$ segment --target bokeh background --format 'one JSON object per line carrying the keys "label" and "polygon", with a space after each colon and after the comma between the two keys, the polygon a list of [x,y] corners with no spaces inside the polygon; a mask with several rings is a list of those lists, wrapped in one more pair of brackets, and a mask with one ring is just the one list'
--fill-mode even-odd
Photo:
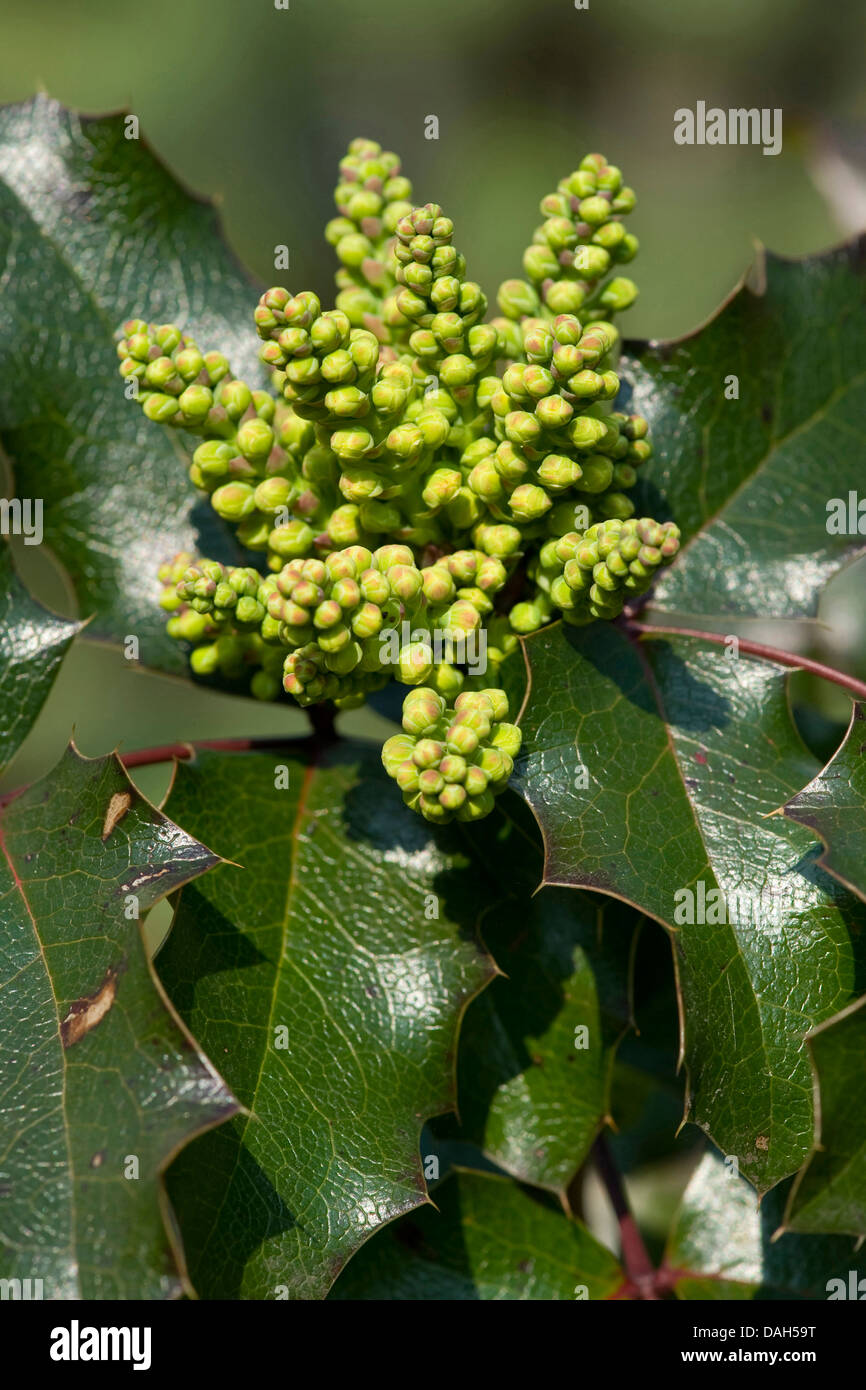
{"label": "bokeh background", "polygon": [[[331,215],[336,163],[353,135],[367,135],[400,152],[419,201],[439,200],[454,219],[473,274],[492,296],[500,280],[515,273],[537,218],[537,202],[588,150],[600,149],[622,168],[640,199],[630,225],[642,241],[635,272],[642,294],[626,323],[633,337],[672,337],[696,328],[734,287],[752,261],[756,240],[787,256],[814,252],[866,227],[866,4],[855,0],[591,0],[583,11],[569,0],[291,0],[280,10],[272,0],[158,0],[133,8],[108,0],[0,0],[0,102],[15,102],[41,90],[88,114],[123,108],[138,115],[142,135],[189,188],[219,201],[227,239],[254,274],[271,282],[275,245],[290,247],[289,286],[328,294],[335,266],[320,231]],[[38,724],[0,788],[25,782],[53,765],[73,728],[81,750],[91,755],[188,739],[300,731],[306,724],[300,712],[235,699],[131,668],[116,652],[84,639],[77,641]],[[833,582],[811,629],[758,625],[750,634],[815,654],[866,677],[863,564],[855,564]],[[712,105],[784,109],[784,148],[776,158],[757,147],[679,147],[673,142],[674,110],[702,100]],[[673,1134],[681,1101],[673,1094],[646,1107],[639,1086],[632,1099],[639,1146],[626,1160],[640,1216],[660,1229],[682,1185],[682,1169],[640,1139],[641,1125],[657,1135],[661,1106]],[[849,701],[839,692],[798,677],[795,689],[801,719],[816,749],[829,753],[840,736]],[[44,556],[20,550],[25,578],[44,601],[69,614],[68,590]],[[367,709],[345,717],[345,730],[381,736],[385,721]],[[166,769],[143,769],[137,778],[152,797],[166,785]],[[439,140],[425,140],[425,116],[439,117]]]}

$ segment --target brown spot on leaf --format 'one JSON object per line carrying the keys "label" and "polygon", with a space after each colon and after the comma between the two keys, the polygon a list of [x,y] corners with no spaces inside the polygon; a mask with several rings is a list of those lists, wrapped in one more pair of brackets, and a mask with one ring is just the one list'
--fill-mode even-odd
{"label": "brown spot on leaf", "polygon": [[95,1152],[90,1161],[91,1168],[97,1169],[101,1167],[105,1158],[106,1150]]}
{"label": "brown spot on leaf", "polygon": [[707,759],[706,754],[702,752],[695,753],[695,761],[702,765],[707,765]]}
{"label": "brown spot on leaf", "polygon": [[101,838],[104,843],[121,819],[127,814],[132,803],[132,794],[129,790],[112,794],[106,811]]}
{"label": "brown spot on leaf", "polygon": [[763,1151],[767,1151],[769,1147],[769,1140],[768,1136],[758,1135],[755,1142],[757,1148]]}
{"label": "brown spot on leaf", "polygon": [[101,984],[94,994],[83,997],[72,1004],[66,1017],[61,1023],[61,1037],[64,1047],[68,1049],[99,1024],[109,1011],[116,996],[118,981],[122,966],[116,966],[108,970]]}

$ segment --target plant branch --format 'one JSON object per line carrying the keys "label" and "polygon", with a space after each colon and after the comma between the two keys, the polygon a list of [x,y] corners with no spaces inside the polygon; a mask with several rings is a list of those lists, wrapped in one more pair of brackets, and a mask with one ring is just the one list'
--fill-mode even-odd
{"label": "plant branch", "polygon": [[[737,637],[738,649],[749,654],[795,669],[802,669],[837,685],[861,700],[866,700],[866,683],[815,660],[745,638]],[[629,634],[648,635],[670,635],[696,638],[718,645],[725,645],[731,638],[725,635],[704,630],[673,626],[646,624],[627,619],[622,625]]]}
{"label": "plant branch", "polygon": [[[255,738],[191,741],[156,746],[117,754],[125,769],[156,765],[174,760],[181,761],[190,760],[198,750],[218,751],[227,753],[258,751],[286,748],[304,742],[303,736],[284,737],[276,736],[264,736]],[[330,742],[338,737],[334,729],[332,716],[330,720],[312,721],[313,727],[313,739],[318,742]],[[28,789],[27,784],[0,795],[0,810]]]}
{"label": "plant branch", "polygon": [[329,743],[334,741],[339,737],[335,728],[336,709],[331,701],[306,707],[305,712],[309,720],[314,736],[323,743]]}
{"label": "plant branch", "polygon": [[197,748],[219,751],[250,751],[254,741],[249,739],[233,739],[196,742],[184,742],[141,749],[118,755],[125,768],[153,765],[173,760],[183,761],[193,756]]}
{"label": "plant branch", "polygon": [[602,1133],[596,1138],[592,1151],[592,1155],[618,1221],[620,1234],[622,1258],[629,1285],[627,1292],[634,1297],[645,1300],[656,1300],[658,1296],[655,1286],[656,1279],[655,1270],[629,1205],[619,1170],[611,1152],[606,1136]]}

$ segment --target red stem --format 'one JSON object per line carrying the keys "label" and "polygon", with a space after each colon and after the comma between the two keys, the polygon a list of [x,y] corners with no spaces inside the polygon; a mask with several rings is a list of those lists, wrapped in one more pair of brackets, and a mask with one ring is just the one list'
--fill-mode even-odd
{"label": "red stem", "polygon": [[[747,653],[791,668],[806,670],[843,688],[860,700],[866,700],[866,683],[812,659],[745,638],[736,637],[739,649]],[[704,630],[642,623],[627,619],[623,625],[627,632],[642,635],[667,635],[692,637],[718,645],[725,645],[731,638],[725,635]]]}
{"label": "red stem", "polygon": [[624,1296],[645,1300],[657,1300],[656,1281],[656,1272],[630,1208],[620,1174],[604,1134],[600,1134],[595,1141],[592,1152],[595,1163],[619,1223],[622,1257],[628,1283],[623,1292]]}
{"label": "red stem", "polygon": [[152,765],[173,760],[184,760],[192,756],[197,748],[209,749],[217,751],[249,751],[252,741],[247,739],[221,740],[195,742],[185,742],[142,749],[118,755],[125,768]]}
{"label": "red stem", "polygon": [[[302,741],[299,737],[288,738],[275,736],[265,736],[258,738],[190,741],[145,748],[117,755],[126,769],[160,764],[174,760],[183,761],[193,757],[198,749],[225,752],[238,752],[261,751],[283,747]],[[320,742],[329,742],[337,737],[332,720],[326,718],[321,721],[313,721],[313,738]],[[18,797],[28,787],[22,786],[0,795],[0,809]]]}

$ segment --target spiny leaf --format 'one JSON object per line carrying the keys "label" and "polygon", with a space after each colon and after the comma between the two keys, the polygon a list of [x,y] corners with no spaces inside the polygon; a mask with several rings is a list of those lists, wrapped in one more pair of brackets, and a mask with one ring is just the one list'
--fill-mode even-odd
{"label": "spiny leaf", "polygon": [[543,866],[537,829],[519,799],[509,796],[500,801],[500,813],[471,828],[468,837],[475,862],[488,868],[507,862],[507,875],[490,874],[493,882],[504,891],[482,918],[483,939],[503,972],[469,1008],[461,1034],[458,1076],[459,1119],[436,1129],[474,1142],[496,1163],[519,1179],[548,1189],[565,1202],[568,1186],[586,1157],[609,1112],[611,1071],[616,1047],[629,1023],[630,964],[637,918],[621,905],[555,887],[535,894]]}
{"label": "spiny leaf", "polygon": [[[214,210],[185,192],[140,139],[126,139],[123,115],[85,120],[42,95],[29,102],[0,109],[0,264],[6,267],[0,303],[0,439],[12,460],[19,494],[43,498],[45,541],[69,570],[83,614],[94,614],[91,635],[117,641],[135,632],[145,663],[181,673],[187,664],[178,647],[165,636],[156,571],[160,561],[185,548],[237,558],[227,530],[189,484],[187,456],[175,436],[154,428],[124,397],[114,344],[115,329],[133,313],[158,322],[178,315],[204,347],[226,351],[234,369],[258,381],[251,313],[257,293],[222,242]],[[159,526],[151,524],[155,505],[159,510]]]}
{"label": "spiny leaf", "polygon": [[814,1153],[795,1181],[785,1219],[786,1229],[804,1232],[824,1232],[866,1235],[866,1121],[862,1093],[866,1037],[866,999],[860,1000],[813,1031],[807,1040],[815,1071],[818,1124]]}
{"label": "spiny leaf", "polygon": [[353,1260],[329,1296],[333,1299],[406,1301],[495,1300],[520,1301],[596,1300],[614,1297],[625,1281],[615,1256],[597,1241],[583,1226],[531,1198],[509,1179],[458,1169],[434,1190],[435,1205],[412,1214],[376,1236]]}
{"label": "spiny leaf", "polygon": [[[815,615],[821,589],[863,542],[862,535],[829,534],[827,503],[862,486],[866,449],[866,235],[827,253],[792,261],[764,252],[754,274],[695,334],[667,343],[631,344],[625,372],[635,383],[631,405],[650,421],[655,455],[642,470],[642,506],[645,513],[670,515],[684,532],[685,546],[674,567],[661,578],[652,601],[661,610],[686,614],[794,617]],[[725,398],[732,390],[736,378],[738,398]]]}
{"label": "spiny leaf", "polygon": [[845,739],[833,758],[814,780],[786,803],[783,813],[792,820],[809,827],[820,837],[826,848],[818,862],[853,892],[866,898],[866,705],[855,700],[850,724]]}
{"label": "spiny leaf", "polygon": [[812,1237],[778,1233],[787,1184],[758,1201],[754,1191],[719,1154],[711,1151],[702,1159],[687,1188],[668,1243],[664,1266],[666,1280],[681,1300],[827,1299],[830,1279],[844,1278],[861,1263],[852,1240],[835,1237]]}
{"label": "spiny leaf", "polygon": [[0,826],[0,1257],[3,1278],[42,1278],[46,1299],[175,1297],[182,1289],[182,1263],[164,1226],[161,1172],[173,1154],[194,1135],[235,1113],[237,1103],[174,1015],[156,984],[141,937],[138,917],[165,895],[217,863],[215,855],[148,805],[132,785],[115,757],[87,761],[71,747],[54,771],[8,804]]}
{"label": "spiny leaf", "polygon": [[804,1034],[853,1000],[866,959],[863,907],[816,865],[817,852],[806,830],[772,813],[813,776],[817,766],[792,728],[782,670],[764,662],[728,657],[721,648],[691,639],[655,638],[633,645],[620,629],[598,625],[579,632],[559,624],[527,640],[533,682],[523,722],[524,741],[514,780],[540,821],[546,844],[545,882],[599,890],[630,902],[671,929],[682,1007],[691,1117],[726,1153],[738,1155],[743,1172],[762,1191],[798,1169],[812,1146],[812,1087]]}
{"label": "spiny leaf", "polygon": [[486,901],[486,888],[456,835],[434,831],[407,813],[374,747],[342,741],[324,748],[304,741],[273,754],[200,754],[193,764],[180,766],[168,805],[181,823],[230,854],[243,868],[226,866],[183,894],[175,922],[157,965],[172,1000],[251,1112],[189,1147],[172,1168],[168,1187],[181,1224],[191,1275],[201,1297],[321,1299],[351,1254],[382,1224],[427,1200],[418,1141],[424,1119],[454,1107],[456,1038],[461,1014],[495,969],[476,943],[475,930]]}
{"label": "spiny leaf", "polygon": [[51,613],[30,596],[15,574],[8,545],[0,544],[0,772],[7,766],[31,728],[51,688],[67,649],[82,625],[77,622],[63,619]]}

